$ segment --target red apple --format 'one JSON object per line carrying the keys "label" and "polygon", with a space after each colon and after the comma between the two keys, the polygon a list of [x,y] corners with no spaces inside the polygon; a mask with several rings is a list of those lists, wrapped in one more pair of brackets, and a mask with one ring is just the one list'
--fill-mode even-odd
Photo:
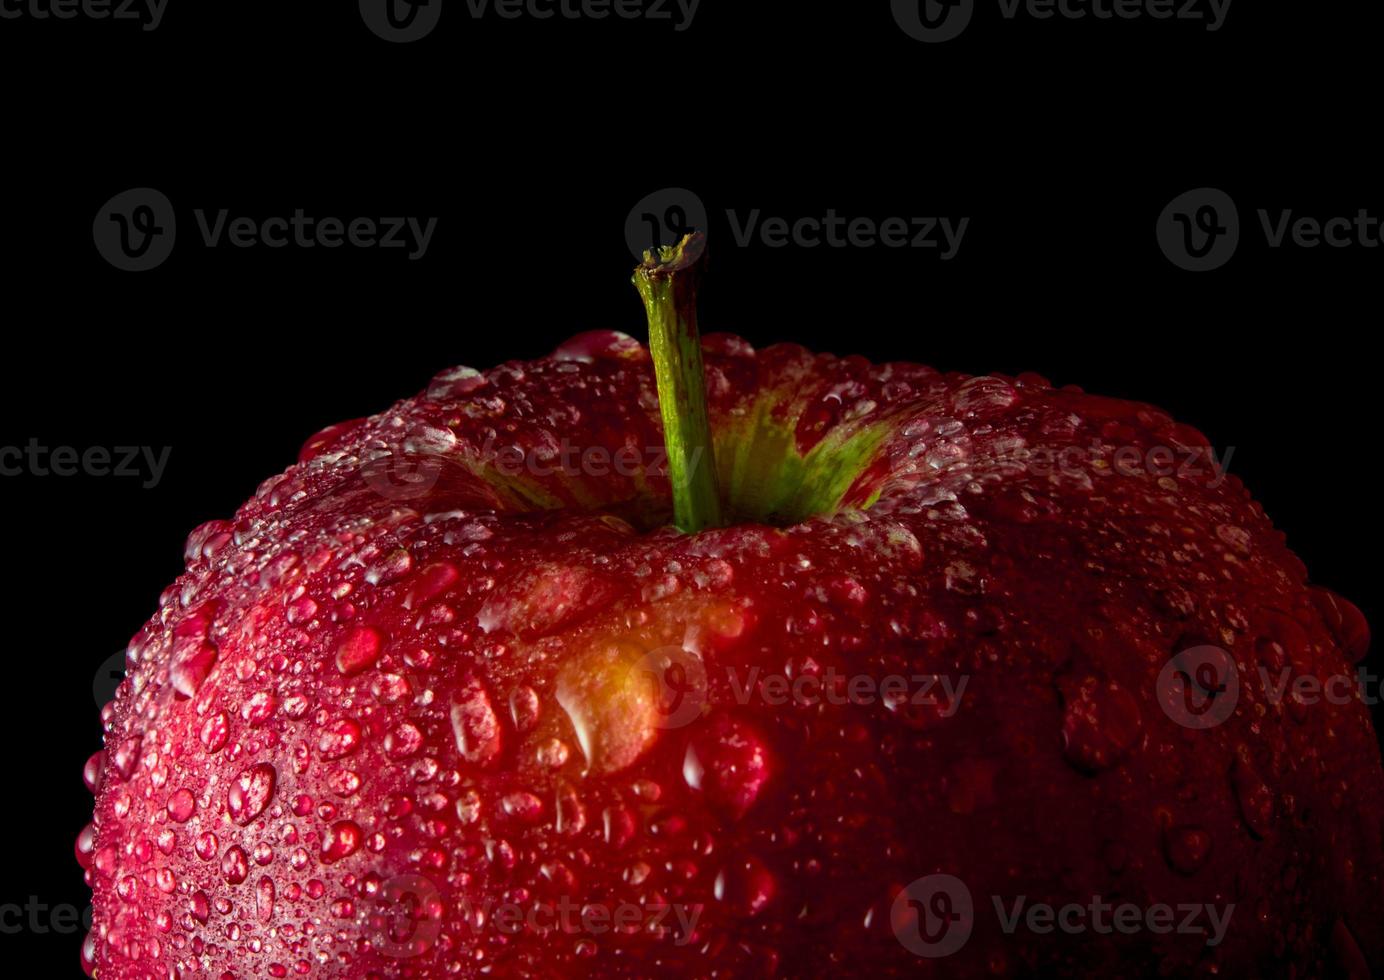
{"label": "red apple", "polygon": [[[1037,375],[972,377],[709,335],[698,343],[691,303],[696,241],[649,260],[638,277],[650,309],[655,355],[620,333],[583,333],[540,361],[442,372],[421,395],[319,434],[228,521],[210,521],[188,538],[187,568],[128,647],[128,675],[103,713],[106,746],[87,768],[97,807],[77,846],[94,893],[95,925],[83,961],[102,980],[166,977],[748,976],[1281,975],[1384,968],[1384,776],[1366,710],[1356,698],[1273,697],[1258,671],[1322,680],[1348,674],[1369,640],[1355,607],[1317,588],[1239,481],[1210,466],[1204,437],[1150,406],[1055,388]],[[1198,932],[1002,929],[1018,898],[1031,905],[1235,906],[1219,943]],[[911,883],[947,874],[965,887],[940,904]],[[954,951],[917,950],[951,923],[970,930]]]}

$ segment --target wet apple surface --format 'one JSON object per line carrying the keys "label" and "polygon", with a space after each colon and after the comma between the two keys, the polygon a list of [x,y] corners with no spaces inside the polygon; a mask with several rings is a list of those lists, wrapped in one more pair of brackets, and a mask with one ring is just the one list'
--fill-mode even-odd
{"label": "wet apple surface", "polygon": [[[1154,407],[1055,388],[1036,375],[972,377],[709,335],[701,343],[723,526],[677,531],[650,352],[623,334],[583,333],[545,360],[442,372],[421,395],[309,439],[298,464],[265,482],[232,519],[208,522],[188,538],[185,570],[128,648],[128,676],[104,711],[105,747],[85,769],[97,806],[76,847],[94,892],[95,926],[83,952],[87,971],[109,980],[164,976],[261,977],[994,975],[1192,973],[1316,975],[1381,954],[1384,776],[1365,708],[1356,700],[1275,698],[1254,680],[1259,669],[1327,680],[1364,656],[1369,634],[1353,605],[1308,584],[1305,570],[1236,477],[1126,465],[1158,448],[1187,455],[1207,442]],[[1222,937],[1160,931],[1008,935],[993,908],[1026,902],[1235,906]],[[944,960],[917,955],[900,937],[927,931],[903,893],[920,876],[955,875],[975,898],[970,940]],[[1232,711],[1212,725],[1181,718],[1167,668],[1175,653],[1220,649],[1242,678]]]}

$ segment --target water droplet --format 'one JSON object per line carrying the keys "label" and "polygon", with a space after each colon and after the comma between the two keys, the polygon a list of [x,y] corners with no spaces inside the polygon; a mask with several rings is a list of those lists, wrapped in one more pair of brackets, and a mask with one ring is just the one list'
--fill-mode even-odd
{"label": "water droplet", "polygon": [[635,817],[629,810],[622,806],[607,807],[603,812],[603,839],[616,850],[624,847],[633,837],[637,828]]}
{"label": "water droplet", "polygon": [[203,643],[197,646],[184,650],[174,657],[169,669],[169,678],[176,692],[186,698],[194,697],[214,666],[218,656],[218,650],[212,643]]}
{"label": "water droplet", "polygon": [[229,719],[225,711],[219,711],[206,719],[200,728],[199,737],[201,742],[209,754],[213,754],[220,750],[227,742],[229,733]]}
{"label": "water droplet", "polygon": [[520,791],[507,794],[501,801],[503,811],[508,816],[526,823],[539,823],[543,818],[543,803],[535,794]]}
{"label": "water droplet", "polygon": [[365,581],[373,585],[385,584],[400,579],[412,569],[412,557],[406,549],[398,548],[389,553],[383,560],[371,566],[365,573]]}
{"label": "water droplet", "polygon": [[408,609],[416,609],[452,588],[460,579],[460,573],[454,565],[446,562],[440,562],[429,565],[423,569],[414,580],[404,601],[404,607]]}
{"label": "water droplet", "polygon": [[212,832],[203,832],[197,837],[194,846],[195,853],[204,861],[209,861],[214,858],[219,847],[218,837]]}
{"label": "water droplet", "polygon": [[358,627],[351,630],[345,637],[338,648],[336,656],[336,664],[340,672],[345,675],[354,674],[373,666],[380,656],[382,644],[382,638],[379,632],[371,627]]}
{"label": "water droplet", "polygon": [[95,848],[96,831],[93,824],[87,823],[77,837],[74,847],[74,851],[79,864],[84,870],[91,866]]}
{"label": "water droplet", "polygon": [[461,397],[483,386],[488,383],[481,373],[471,367],[458,366],[442,372],[435,376],[427,389],[426,396],[429,400],[442,401]]}
{"label": "water droplet", "polygon": [[520,686],[512,691],[509,700],[511,716],[516,729],[520,733],[526,733],[535,727],[540,717],[541,707],[539,696],[533,689],[527,686]]}
{"label": "water droplet", "polygon": [[704,727],[690,741],[684,758],[683,775],[689,786],[702,792],[709,806],[725,817],[739,820],[757,799],[770,774],[768,749],[761,737],[753,728],[736,720],[721,718]]}
{"label": "water droplet", "polygon": [[166,808],[170,819],[178,823],[185,823],[192,815],[195,809],[195,801],[192,792],[184,787],[170,794]]}
{"label": "water droplet", "polygon": [[1311,594],[1328,627],[1352,663],[1357,663],[1364,659],[1370,647],[1370,632],[1368,624],[1358,607],[1343,597],[1325,588],[1312,587]]}
{"label": "water droplet", "polygon": [[488,692],[478,678],[471,676],[453,693],[450,717],[457,751],[467,762],[483,766],[492,763],[499,757],[502,746],[501,729]]}
{"label": "water droplet", "polygon": [[386,754],[395,759],[407,758],[417,753],[423,744],[423,735],[415,725],[405,722],[394,729],[385,736],[383,748]]}
{"label": "water droplet", "polygon": [[98,751],[89,757],[83,768],[83,780],[88,790],[94,794],[99,790],[105,762],[105,756],[104,751]]}
{"label": "water droplet", "polygon": [[275,895],[275,886],[273,880],[268,876],[264,876],[256,883],[256,910],[258,921],[268,923],[272,918]]}
{"label": "water droplet", "polygon": [[273,797],[277,776],[275,768],[267,763],[260,763],[247,768],[240,773],[228,790],[227,799],[228,812],[234,821],[241,826],[247,825],[260,815]]}
{"label": "water droplet", "polygon": [[343,718],[329,724],[319,738],[318,745],[319,753],[324,760],[330,761],[342,758],[356,751],[361,741],[361,730],[358,723],[348,718]]}
{"label": "water droplet", "polygon": [[775,897],[777,890],[775,878],[756,857],[738,857],[734,862],[719,873],[714,883],[714,894],[716,899],[724,903],[738,914],[752,916],[759,914]]}
{"label": "water droplet", "polygon": [[1068,680],[1061,685],[1065,702],[1063,725],[1064,755],[1073,766],[1088,772],[1096,772],[1116,765],[1139,740],[1142,734],[1142,720],[1138,704],[1131,693],[1114,682],[1087,676],[1076,682]]}
{"label": "water droplet", "polygon": [[597,360],[615,359],[620,360],[640,360],[647,357],[646,351],[638,341],[620,331],[594,330],[584,332],[570,338],[559,346],[552,354],[552,359],[561,362],[591,363]]}
{"label": "water droplet", "polygon": [[1246,824],[1255,836],[1262,839],[1268,836],[1272,829],[1275,816],[1275,808],[1273,794],[1250,760],[1247,749],[1242,746],[1231,770],[1231,782],[1241,814]]}
{"label": "water droplet", "polygon": [[248,863],[244,851],[237,845],[232,845],[223,855],[221,863],[221,871],[226,881],[230,884],[236,885],[244,881],[248,875]]}
{"label": "water droplet", "polygon": [[360,847],[362,834],[359,826],[352,821],[344,820],[332,824],[323,838],[321,856],[324,863],[331,863],[351,855]]}
{"label": "water droplet", "polygon": [[567,761],[570,755],[570,751],[567,745],[559,739],[553,738],[546,741],[539,746],[536,753],[536,757],[539,764],[549,768],[561,768]]}
{"label": "water droplet", "polygon": [[139,758],[141,746],[141,737],[135,736],[126,739],[117,744],[109,759],[113,767],[122,779],[127,782],[133,777]]}
{"label": "water droplet", "polygon": [[243,720],[253,726],[258,726],[270,718],[277,706],[277,699],[274,694],[268,691],[259,691],[251,695],[242,706],[240,714]]}
{"label": "water droplet", "polygon": [[1215,532],[1219,540],[1225,544],[1238,554],[1246,557],[1251,554],[1251,536],[1243,527],[1229,524],[1221,524],[1216,527]]}
{"label": "water droplet", "polygon": [[1164,837],[1164,848],[1167,861],[1172,868],[1184,874],[1193,874],[1202,868],[1209,857],[1212,846],[1211,835],[1204,829],[1194,825],[1183,825],[1167,828]]}

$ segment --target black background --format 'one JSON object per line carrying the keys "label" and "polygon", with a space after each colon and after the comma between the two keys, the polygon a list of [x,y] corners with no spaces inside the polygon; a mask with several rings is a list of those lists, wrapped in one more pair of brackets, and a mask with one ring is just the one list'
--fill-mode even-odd
{"label": "black background", "polygon": [[[1370,63],[1379,14],[1355,4],[1277,10],[1239,0],[1217,34],[1193,23],[1004,20],[984,1],[964,36],[941,46],[915,43],[894,25],[887,2],[812,4],[707,0],[685,33],[666,23],[471,19],[456,0],[427,40],[390,46],[364,30],[353,3],[221,4],[172,0],[158,31],[118,22],[0,20],[0,96],[3,102],[5,384],[0,385],[0,445],[171,446],[167,472],[153,490],[130,478],[4,476],[5,792],[0,903],[87,904],[71,843],[91,808],[79,771],[101,735],[91,676],[152,613],[158,592],[179,573],[184,535],[204,519],[225,517],[322,425],[380,410],[448,366],[541,356],[579,330],[609,327],[644,337],[623,225],[641,196],[672,185],[694,189],[712,213],[702,329],[975,372],[1031,370],[1096,392],[1154,402],[1203,431],[1285,531],[1317,581],[1343,592],[1377,621],[1377,369],[1370,351],[1384,249],[1266,249],[1254,211],[1262,207],[1321,217],[1383,211]],[[196,207],[242,215],[437,216],[429,254],[412,263],[399,251],[202,248],[191,216]],[[962,251],[950,263],[911,249],[737,246],[725,209],[778,216],[971,217]],[[1154,221],[1173,196],[1204,185],[1223,188],[1238,202],[1245,240],[1227,267],[1197,276],[1174,267],[1157,248]],[[111,195],[139,185],[161,189],[179,211],[179,244],[162,268],[137,275],[112,269],[92,246],[92,219]],[[0,950],[34,956],[49,976],[76,975],[80,935],[24,931],[0,938]]]}

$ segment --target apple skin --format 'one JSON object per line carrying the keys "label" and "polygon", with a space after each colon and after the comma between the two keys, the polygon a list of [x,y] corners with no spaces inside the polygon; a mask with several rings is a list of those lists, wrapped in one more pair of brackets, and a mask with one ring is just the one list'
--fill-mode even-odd
{"label": "apple skin", "polygon": [[[1304,568],[1236,478],[1110,465],[1115,449],[1169,447],[1183,464],[1205,438],[1152,407],[1055,388],[1039,377],[966,376],[708,336],[703,342],[717,456],[737,524],[688,536],[668,527],[669,485],[656,470],[661,428],[647,350],[618,333],[581,334],[545,360],[442,373],[420,396],[314,436],[297,465],[265,482],[232,520],[206,523],[187,540],[187,568],[128,647],[128,676],[102,714],[106,746],[86,767],[96,811],[76,850],[93,890],[95,924],[82,959],[103,980],[161,977],[737,976],[1303,975],[1383,966],[1384,774],[1363,704],[1272,702],[1247,679],[1233,714],[1215,728],[1187,729],[1160,707],[1159,675],[1174,653],[1208,643],[1230,652],[1245,679],[1261,667],[1323,678],[1349,673],[1369,642],[1362,618],[1345,600],[1307,584]],[[1185,934],[1003,934],[991,903],[1027,901],[1236,904],[1222,944]],[[962,879],[975,901],[974,934],[946,959],[920,958],[903,945],[895,899],[912,880],[939,872]],[[941,675],[967,685],[956,710],[824,696],[810,684],[780,704],[755,679]],[[504,929],[480,910],[565,901],[581,905],[698,910],[691,934],[652,911],[628,931]],[[690,721],[666,723],[658,687],[629,683],[630,661],[666,647],[698,654],[707,683]],[[826,465],[858,433],[874,433],[833,517],[794,512],[794,460]],[[737,442],[763,437],[788,455],[737,452]],[[627,446],[637,467],[601,463]]]}

